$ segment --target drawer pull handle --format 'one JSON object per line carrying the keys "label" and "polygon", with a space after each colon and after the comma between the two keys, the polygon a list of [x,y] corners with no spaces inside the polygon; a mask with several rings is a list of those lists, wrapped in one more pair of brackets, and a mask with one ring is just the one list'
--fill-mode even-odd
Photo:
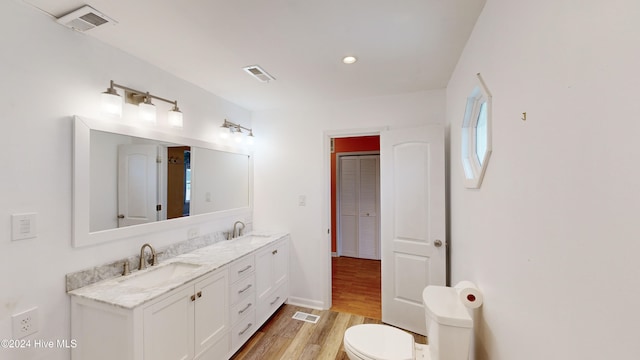
{"label": "drawer pull handle", "polygon": [[252,266],[251,265],[247,265],[246,267],[240,270],[238,270],[238,274],[241,274],[246,271],[252,268]]}
{"label": "drawer pull handle", "polygon": [[252,305],[252,303],[248,303],[245,308],[241,309],[243,310],[238,311],[238,314],[242,314],[249,309]]}
{"label": "drawer pull handle", "polygon": [[253,324],[251,323],[249,323],[246,328],[238,333],[239,336],[242,336],[245,332],[249,330]]}
{"label": "drawer pull handle", "polygon": [[277,250],[273,250],[272,253],[274,255],[278,253],[278,251]]}
{"label": "drawer pull handle", "polygon": [[202,291],[199,291],[197,294],[197,298],[201,298],[202,296]]}
{"label": "drawer pull handle", "polygon": [[246,287],[238,291],[238,294],[241,294],[250,289],[253,286],[250,284],[249,283]]}
{"label": "drawer pull handle", "polygon": [[277,302],[279,302],[277,301],[281,298],[279,296],[277,297],[276,298],[273,302],[270,303],[271,307],[272,306]]}

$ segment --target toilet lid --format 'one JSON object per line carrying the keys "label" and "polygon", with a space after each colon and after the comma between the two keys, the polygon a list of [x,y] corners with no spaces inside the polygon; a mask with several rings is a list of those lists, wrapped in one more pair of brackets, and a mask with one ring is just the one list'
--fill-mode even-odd
{"label": "toilet lid", "polygon": [[413,336],[406,332],[386,325],[372,324],[355,325],[347,329],[344,336],[345,344],[362,357],[374,360],[386,360],[390,359],[399,360],[414,360],[414,340]]}

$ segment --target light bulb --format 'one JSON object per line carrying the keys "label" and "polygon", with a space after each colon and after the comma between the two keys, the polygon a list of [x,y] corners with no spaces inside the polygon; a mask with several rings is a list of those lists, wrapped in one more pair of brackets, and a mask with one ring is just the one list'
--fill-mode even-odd
{"label": "light bulb", "polygon": [[171,110],[169,111],[168,116],[168,121],[171,126],[178,128],[182,128],[183,126],[183,115],[181,111],[179,110],[177,106],[176,106]]}
{"label": "light bulb", "polygon": [[144,102],[139,104],[139,116],[142,121],[155,124],[156,122],[156,110],[155,105],[151,103],[150,98],[147,96]]}
{"label": "light bulb", "polygon": [[237,143],[242,143],[244,137],[242,132],[238,131],[233,134],[234,141]]}
{"label": "light bulb", "polygon": [[122,99],[118,93],[113,88],[109,88],[101,94],[101,106],[102,110],[105,114],[120,117],[122,116]]}

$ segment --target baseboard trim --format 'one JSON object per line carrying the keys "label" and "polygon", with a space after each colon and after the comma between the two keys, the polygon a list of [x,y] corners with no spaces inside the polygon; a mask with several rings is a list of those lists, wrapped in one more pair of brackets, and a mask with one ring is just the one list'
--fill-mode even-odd
{"label": "baseboard trim", "polygon": [[289,297],[287,301],[287,304],[303,307],[319,310],[327,310],[324,303],[320,301],[309,299],[290,296]]}

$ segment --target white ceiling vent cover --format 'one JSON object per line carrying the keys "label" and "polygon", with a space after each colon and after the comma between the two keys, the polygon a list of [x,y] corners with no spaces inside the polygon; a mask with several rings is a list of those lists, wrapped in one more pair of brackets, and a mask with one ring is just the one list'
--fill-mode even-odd
{"label": "white ceiling vent cover", "polygon": [[248,66],[243,68],[246,72],[257,79],[262,82],[268,82],[271,80],[275,80],[275,78],[269,74],[257,65],[251,65],[253,66]]}
{"label": "white ceiling vent cover", "polygon": [[89,6],[85,6],[59,18],[58,17],[57,22],[65,26],[80,32],[85,32],[103,24],[110,23],[114,26],[117,22],[93,8]]}

